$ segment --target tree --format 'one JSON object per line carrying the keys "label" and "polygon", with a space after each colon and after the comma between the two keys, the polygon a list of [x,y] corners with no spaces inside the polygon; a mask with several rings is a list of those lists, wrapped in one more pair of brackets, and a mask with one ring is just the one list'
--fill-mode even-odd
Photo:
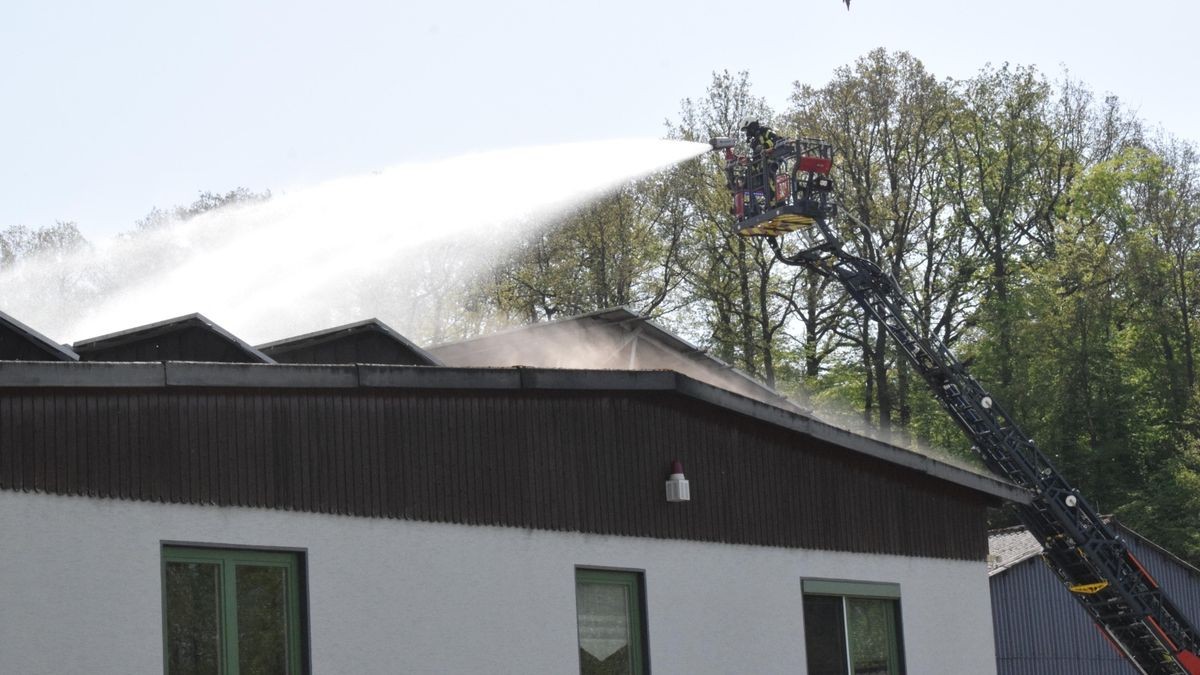
{"label": "tree", "polygon": [[253,192],[246,188],[239,186],[223,194],[203,190],[194,202],[186,206],[181,205],[165,210],[155,207],[145,216],[135,222],[136,231],[147,231],[161,228],[173,222],[185,221],[203,213],[227,206],[239,204],[251,204],[271,199],[270,189],[260,193]]}
{"label": "tree", "polygon": [[[892,53],[878,48],[851,66],[837,69],[832,80],[821,88],[798,84],[793,95],[792,126],[797,132],[829,140],[837,150],[834,175],[839,185],[841,208],[869,229],[871,236],[847,227],[844,235],[857,241],[863,254],[903,282],[930,327],[937,299],[957,299],[963,295],[942,293],[942,281],[956,278],[945,264],[945,253],[954,249],[945,239],[947,232],[942,215],[945,208],[939,160],[946,141],[948,89],[926,72],[922,63],[906,52]],[[883,327],[847,317],[833,323],[861,359],[865,416],[886,430],[891,427],[896,410],[902,427],[911,423],[910,374],[906,363],[897,359]],[[948,322],[954,308],[944,311]]]}
{"label": "tree", "polygon": [[1010,398],[1017,365],[1016,329],[1020,318],[1021,267],[1028,257],[1048,254],[1047,242],[1052,236],[1056,206],[1070,186],[1069,178],[1077,150],[1055,135],[1052,87],[1035,69],[1005,65],[998,69],[986,68],[977,76],[958,85],[950,129],[953,141],[949,148],[947,180],[954,216],[967,230],[979,252],[983,284],[981,319],[987,338],[987,349],[978,350],[980,364],[994,376],[995,384],[1006,399]]}
{"label": "tree", "polygon": [[89,244],[74,222],[57,221],[54,225],[37,228],[30,228],[19,225],[0,230],[0,269],[10,267],[19,261],[43,257],[59,257],[86,248]]}
{"label": "tree", "polygon": [[652,315],[679,284],[680,235],[677,218],[670,215],[674,209],[666,177],[647,178],[582,207],[555,226],[530,233],[496,270],[493,292],[495,305],[501,315],[530,323],[616,306],[625,306]]}
{"label": "tree", "polygon": [[[694,161],[679,174],[687,207],[679,210],[686,219],[683,246],[688,261],[681,271],[688,295],[687,302],[700,317],[718,356],[773,386],[782,367],[789,367],[793,355],[788,346],[798,343],[789,330],[798,307],[794,300],[802,282],[801,271],[779,264],[761,238],[744,238],[735,234],[719,156],[707,155]],[[733,74],[715,72],[706,96],[698,101],[684,100],[678,124],[669,125],[669,136],[686,140],[704,140],[717,136],[739,137],[741,128],[749,119],[771,123],[773,115],[762,99],[753,95],[748,73]]]}

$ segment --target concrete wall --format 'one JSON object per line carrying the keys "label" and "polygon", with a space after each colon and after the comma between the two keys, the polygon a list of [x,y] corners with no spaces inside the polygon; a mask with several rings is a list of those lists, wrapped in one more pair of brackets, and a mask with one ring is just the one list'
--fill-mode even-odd
{"label": "concrete wall", "polygon": [[899,582],[908,674],[996,672],[985,563],[796,550],[332,516],[267,510],[140,503],[0,491],[0,673],[153,673],[162,671],[160,548],[162,541],[294,548],[306,550],[313,673],[577,673],[574,566],[605,566],[645,570],[651,668],[656,675],[710,673],[803,673],[805,665],[800,578],[810,577]]}

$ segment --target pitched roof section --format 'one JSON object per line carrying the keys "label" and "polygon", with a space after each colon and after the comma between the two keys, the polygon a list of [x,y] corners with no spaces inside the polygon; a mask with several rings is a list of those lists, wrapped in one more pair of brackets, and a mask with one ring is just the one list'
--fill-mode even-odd
{"label": "pitched roof section", "polygon": [[623,307],[616,307],[554,321],[529,325],[470,339],[433,346],[427,350],[450,366],[531,367],[642,370],[673,370],[718,387],[794,411],[804,410],[778,392],[655,323],[647,317],[636,314]]}
{"label": "pitched roof section", "polygon": [[340,364],[357,363],[438,366],[443,365],[441,361],[416,345],[379,320],[374,318],[259,345],[257,349],[280,363],[299,364]]}
{"label": "pitched roof section", "polygon": [[73,347],[83,361],[153,362],[158,361],[188,361],[242,363],[276,363],[273,359],[239,339],[199,313],[195,313],[175,318],[76,342]]}
{"label": "pitched roof section", "polygon": [[78,361],[80,356],[70,349],[57,343],[7,314],[0,311],[0,360],[41,361]]}
{"label": "pitched roof section", "polygon": [[1037,557],[1042,551],[1042,547],[1034,536],[1024,526],[1017,526],[989,532],[988,542],[989,552],[987,562],[989,576],[999,573],[1025,561]]}
{"label": "pitched roof section", "polygon": [[[988,575],[993,576],[1040,555],[1043,547],[1024,525],[989,531]],[[1198,575],[1200,571],[1182,559],[1128,527],[1112,516],[1102,516],[1103,520],[1121,536],[1128,540],[1135,539],[1143,545],[1156,551],[1172,561]]]}

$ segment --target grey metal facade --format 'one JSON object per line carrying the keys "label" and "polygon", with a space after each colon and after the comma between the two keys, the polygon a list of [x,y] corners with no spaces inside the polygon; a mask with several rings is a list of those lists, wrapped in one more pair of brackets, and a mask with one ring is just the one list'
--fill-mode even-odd
{"label": "grey metal facade", "polygon": [[[1040,558],[1035,556],[992,576],[990,580],[998,675],[1136,675],[1136,669],[1121,657]],[[1125,540],[1130,550],[1182,611],[1195,623],[1200,617],[1200,572],[1151,544],[1114,520],[1113,525]]]}

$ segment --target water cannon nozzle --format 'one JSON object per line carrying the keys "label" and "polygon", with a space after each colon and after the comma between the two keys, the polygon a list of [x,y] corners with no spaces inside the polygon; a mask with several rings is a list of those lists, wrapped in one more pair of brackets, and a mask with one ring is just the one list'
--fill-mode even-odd
{"label": "water cannon nozzle", "polygon": [[733,148],[736,142],[734,139],[727,137],[713,137],[709,142],[715,152],[716,151]]}

